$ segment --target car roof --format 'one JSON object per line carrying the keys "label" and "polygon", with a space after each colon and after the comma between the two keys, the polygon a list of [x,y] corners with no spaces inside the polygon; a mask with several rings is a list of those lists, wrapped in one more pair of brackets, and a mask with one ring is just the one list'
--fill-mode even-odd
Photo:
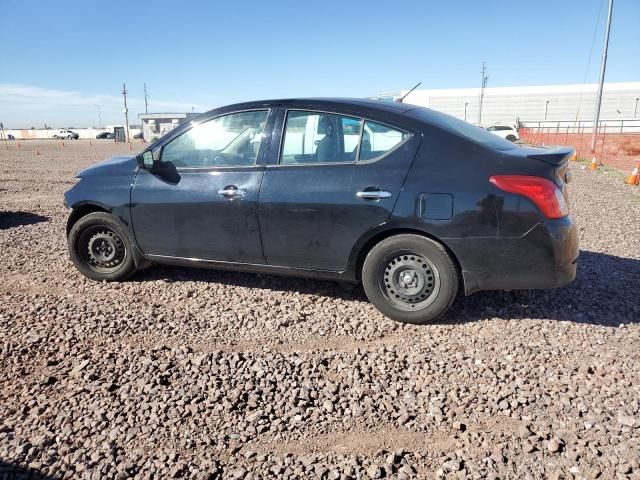
{"label": "car roof", "polygon": [[[367,109],[376,110],[382,112],[405,113],[420,107],[408,104],[365,98],[333,98],[312,97],[308,98],[294,98],[280,99],[262,100],[239,103],[222,107],[225,110],[252,108],[281,105],[285,106],[290,105],[302,105],[315,108],[332,107],[350,107],[358,109]],[[221,109],[214,109],[207,113],[214,112]]]}

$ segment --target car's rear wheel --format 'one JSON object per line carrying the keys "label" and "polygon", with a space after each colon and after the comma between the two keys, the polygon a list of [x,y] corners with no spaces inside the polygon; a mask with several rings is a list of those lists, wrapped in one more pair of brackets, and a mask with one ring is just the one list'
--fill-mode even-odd
{"label": "car's rear wheel", "polygon": [[422,324],[433,321],[446,312],[455,299],[458,288],[458,274],[456,266],[444,247],[433,240],[415,234],[404,234],[393,236],[383,240],[372,248],[365,259],[362,270],[362,283],[368,298],[383,314],[395,320],[407,323]]}
{"label": "car's rear wheel", "polygon": [[514,142],[516,141],[516,137],[513,135],[507,135],[506,139],[509,141]]}
{"label": "car's rear wheel", "polygon": [[126,233],[123,228],[112,215],[102,212],[93,212],[79,219],[72,227],[68,236],[68,246],[71,260],[81,273],[94,280],[119,281],[126,279],[135,272],[136,268],[131,250],[131,246]]}

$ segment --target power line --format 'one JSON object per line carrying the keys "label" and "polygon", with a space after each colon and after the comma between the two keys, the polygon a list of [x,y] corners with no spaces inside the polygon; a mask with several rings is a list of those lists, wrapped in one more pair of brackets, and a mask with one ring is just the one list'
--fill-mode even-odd
{"label": "power line", "polygon": [[[594,26],[590,48],[583,79],[583,84],[586,84],[591,64],[592,56],[598,31],[602,10],[605,0],[601,0],[598,12]],[[578,100],[578,104],[574,126],[580,127],[579,118],[584,92],[581,92]]]}

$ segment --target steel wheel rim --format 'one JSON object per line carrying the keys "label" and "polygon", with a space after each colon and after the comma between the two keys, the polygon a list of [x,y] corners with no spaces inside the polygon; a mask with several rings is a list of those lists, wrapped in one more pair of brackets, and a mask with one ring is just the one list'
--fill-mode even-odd
{"label": "steel wheel rim", "polygon": [[77,250],[87,266],[92,270],[99,273],[113,273],[123,266],[127,254],[125,243],[118,233],[105,226],[90,227],[83,231],[78,240],[77,246]]}
{"label": "steel wheel rim", "polygon": [[381,264],[378,273],[378,279],[379,287],[384,296],[394,307],[404,311],[418,311],[432,304],[439,293],[441,282],[439,273],[433,262],[424,256],[411,251],[393,252],[387,256]]}

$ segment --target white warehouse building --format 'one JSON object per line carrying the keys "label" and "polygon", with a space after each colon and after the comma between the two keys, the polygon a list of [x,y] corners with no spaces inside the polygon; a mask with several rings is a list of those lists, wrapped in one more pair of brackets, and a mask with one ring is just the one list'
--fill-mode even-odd
{"label": "white warehouse building", "polygon": [[[499,122],[515,123],[519,120],[523,122],[539,122],[576,121],[576,115],[578,120],[593,122],[598,84],[576,84],[570,85],[503,87],[485,87],[482,109],[482,117],[479,123],[480,88],[436,89],[417,89],[407,95],[402,102],[432,108],[476,124],[487,125]],[[640,82],[627,82],[623,83],[605,83],[600,117],[603,121],[640,120]],[[399,96],[406,94],[408,90],[404,90]]]}

